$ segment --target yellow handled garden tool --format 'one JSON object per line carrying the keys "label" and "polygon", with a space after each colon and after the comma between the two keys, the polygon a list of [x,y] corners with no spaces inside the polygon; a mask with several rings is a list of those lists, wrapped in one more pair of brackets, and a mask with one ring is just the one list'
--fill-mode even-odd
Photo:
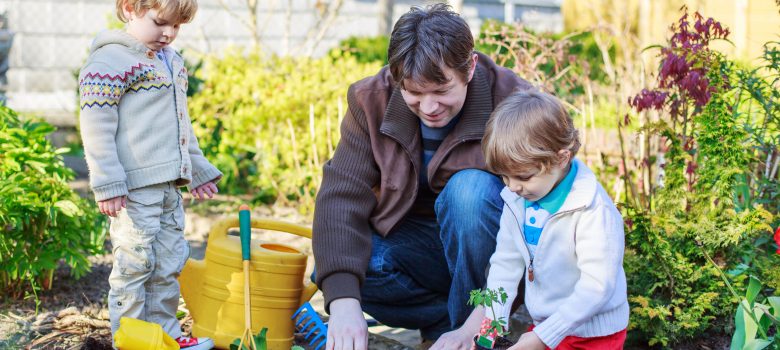
{"label": "yellow handled garden tool", "polygon": [[239,219],[240,237],[242,254],[244,278],[244,293],[245,329],[241,337],[238,349],[243,349],[244,342],[250,350],[258,350],[257,346],[251,330],[251,306],[250,283],[250,266],[251,256],[250,252],[251,242],[251,230],[250,207],[245,204],[240,206],[239,213]]}

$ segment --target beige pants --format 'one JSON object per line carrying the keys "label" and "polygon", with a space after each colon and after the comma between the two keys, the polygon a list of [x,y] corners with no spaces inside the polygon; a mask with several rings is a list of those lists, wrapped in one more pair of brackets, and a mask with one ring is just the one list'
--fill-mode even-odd
{"label": "beige pants", "polygon": [[129,317],[160,324],[165,332],[175,339],[181,336],[181,329],[176,317],[180,292],[177,279],[190,253],[189,246],[183,235],[185,222],[181,194],[173,182],[169,182],[131,190],[128,195],[126,208],[111,220],[110,232],[114,259],[113,268],[109,277],[110,288],[108,299],[112,334],[117,333],[120,317]]}

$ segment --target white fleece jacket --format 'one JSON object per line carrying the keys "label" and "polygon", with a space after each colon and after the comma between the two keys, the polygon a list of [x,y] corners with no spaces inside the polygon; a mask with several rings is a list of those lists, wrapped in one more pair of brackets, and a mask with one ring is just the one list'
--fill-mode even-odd
{"label": "white fleece jacket", "polygon": [[128,190],[171,181],[180,186],[187,185],[194,188],[223,175],[203,155],[193,132],[187,108],[187,73],[183,60],[179,54],[169,47],[164,47],[163,52],[171,61],[173,74],[169,72],[168,67],[149,49],[129,34],[119,30],[107,30],[98,34],[93,43],[90,55],[79,76],[80,107],[80,126],[85,155],[90,173],[90,184],[98,201],[126,195]]}
{"label": "white fleece jacket", "polygon": [[[566,336],[595,337],[613,334],[628,327],[629,313],[625,273],[623,268],[624,238],[623,219],[606,192],[586,165],[576,159],[578,169],[571,191],[559,211],[551,216],[543,229],[533,262],[530,257],[524,238],[522,227],[525,213],[525,200],[507,188],[502,191],[501,195],[505,202],[497,236],[497,248],[491,258],[487,287],[493,289],[503,287],[507,292],[509,298],[504,306],[498,305],[497,316],[508,318],[512,302],[516,296],[517,286],[532,263],[535,277],[533,282],[525,278],[525,304],[535,324],[534,331],[547,346],[554,349]],[[488,318],[493,316],[487,311]]]}

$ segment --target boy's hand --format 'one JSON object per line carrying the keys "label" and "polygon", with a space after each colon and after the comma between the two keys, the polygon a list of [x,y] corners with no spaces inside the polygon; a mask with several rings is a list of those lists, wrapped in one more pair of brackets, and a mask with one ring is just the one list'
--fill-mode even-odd
{"label": "boy's hand", "polygon": [[544,350],[548,348],[533,331],[522,334],[517,343],[507,350]]}
{"label": "boy's hand", "polygon": [[480,329],[485,312],[483,306],[477,306],[472,312],[460,328],[443,334],[433,345],[429,350],[462,350],[475,349],[475,347],[473,339]]}
{"label": "boy's hand", "polygon": [[473,339],[476,333],[461,328],[445,333],[440,337],[439,337],[430,349],[431,350],[469,350],[475,348]]}
{"label": "boy's hand", "polygon": [[99,210],[103,214],[113,217],[117,217],[117,215],[121,210],[122,208],[126,207],[126,196],[120,196],[101,201],[98,201]]}
{"label": "boy's hand", "polygon": [[214,194],[218,193],[218,189],[216,185],[213,180],[203,184],[192,190],[192,195],[200,200],[208,198],[213,198]]}

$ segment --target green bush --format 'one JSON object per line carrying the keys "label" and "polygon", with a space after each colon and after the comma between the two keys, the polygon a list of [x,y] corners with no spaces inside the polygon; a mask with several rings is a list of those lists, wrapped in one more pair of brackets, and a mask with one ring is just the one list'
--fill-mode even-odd
{"label": "green bush", "polygon": [[[653,345],[669,346],[710,332],[728,330],[737,301],[729,291],[727,282],[742,290],[749,274],[772,276],[780,261],[778,255],[765,250],[776,211],[770,211],[774,204],[759,200],[749,201],[741,192],[757,194],[756,189],[768,183],[778,187],[777,177],[746,184],[744,178],[765,167],[766,152],[762,141],[778,139],[777,118],[761,109],[751,110],[749,98],[772,99],[771,95],[759,97],[760,91],[744,91],[746,72],[722,54],[710,48],[710,40],[726,39],[728,32],[718,22],[696,15],[690,16],[686,12],[672,29],[674,33],[668,44],[660,47],[661,62],[655,84],[629,101],[639,111],[652,110],[660,113],[660,119],[641,130],[649,137],[657,138],[665,149],[645,160],[637,173],[628,173],[624,179],[626,186],[623,210],[627,231],[625,264],[629,280],[632,336]],[[654,183],[649,189],[631,186],[650,176],[657,155],[663,155],[663,182]],[[764,135],[760,139],[753,135],[758,130]]]}
{"label": "green bush", "polygon": [[61,156],[68,149],[56,149],[44,138],[55,129],[47,123],[24,120],[8,107],[0,107],[0,176],[3,180],[0,184],[0,272],[0,289],[12,296],[19,297],[31,287],[34,291],[42,282],[44,287],[50,286],[52,273],[62,259],[70,266],[72,275],[78,278],[90,270],[90,263],[86,257],[102,252],[106,231],[103,218],[98,213],[93,203],[79,197],[68,185],[68,181],[73,179],[74,173],[64,165]]}
{"label": "green bush", "polygon": [[[536,33],[520,24],[509,24],[491,20],[484,23],[475,46],[477,50],[489,55],[499,64],[511,69],[523,78],[554,93],[559,97],[570,100],[586,93],[584,85],[590,81],[603,84],[609,81],[604,70],[601,52],[590,32],[568,33]],[[609,53],[612,58],[615,54],[615,45],[610,45]]]}
{"label": "green bush", "polygon": [[199,74],[204,80],[200,91],[190,99],[189,106],[200,145],[206,155],[225,175],[220,185],[222,191],[232,194],[250,194],[263,202],[279,201],[300,206],[301,212],[310,212],[313,207],[313,199],[320,183],[322,165],[331,155],[340,135],[338,130],[342,114],[346,112],[346,91],[350,83],[376,73],[380,67],[377,63],[360,63],[351,55],[342,55],[337,51],[319,59],[264,56],[258,53],[245,54],[228,50],[223,57],[207,57]]}
{"label": "green bush", "polygon": [[378,63],[383,65],[387,64],[388,56],[389,37],[387,36],[363,37],[353,36],[341,41],[337,47],[330,52],[337,54],[339,51],[350,54],[355,57],[358,62],[363,63]]}

